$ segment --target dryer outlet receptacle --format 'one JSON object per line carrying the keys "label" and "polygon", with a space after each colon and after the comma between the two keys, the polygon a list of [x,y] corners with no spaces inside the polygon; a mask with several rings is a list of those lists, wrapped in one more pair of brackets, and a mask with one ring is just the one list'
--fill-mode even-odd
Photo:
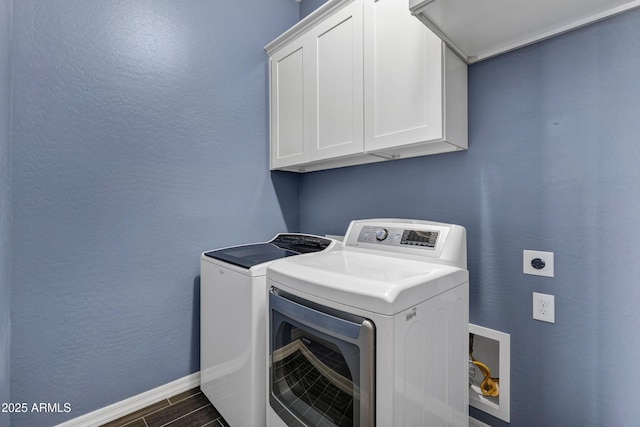
{"label": "dryer outlet receptacle", "polygon": [[548,277],[554,277],[554,252],[548,252],[528,250],[523,250],[523,274],[536,275]]}

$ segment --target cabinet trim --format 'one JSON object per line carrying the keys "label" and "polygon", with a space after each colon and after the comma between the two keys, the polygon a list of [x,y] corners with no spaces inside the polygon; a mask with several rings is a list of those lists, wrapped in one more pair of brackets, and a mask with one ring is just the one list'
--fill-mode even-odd
{"label": "cabinet trim", "polygon": [[341,0],[329,0],[303,19],[282,34],[264,47],[264,49],[268,55],[279,49],[291,41],[308,32],[319,22],[327,18],[346,6],[354,2],[354,0],[349,1]]}

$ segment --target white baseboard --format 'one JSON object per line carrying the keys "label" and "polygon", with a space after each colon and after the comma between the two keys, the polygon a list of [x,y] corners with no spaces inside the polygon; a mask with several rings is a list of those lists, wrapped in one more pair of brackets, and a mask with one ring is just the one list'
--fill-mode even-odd
{"label": "white baseboard", "polygon": [[191,389],[200,385],[200,372],[195,373],[129,398],[57,425],[56,427],[94,427],[117,419],[136,411],[144,408],[154,403]]}

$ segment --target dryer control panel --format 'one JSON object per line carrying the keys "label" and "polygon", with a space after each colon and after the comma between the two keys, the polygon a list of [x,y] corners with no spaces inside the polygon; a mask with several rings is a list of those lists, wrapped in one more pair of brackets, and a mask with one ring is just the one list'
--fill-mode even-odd
{"label": "dryer control panel", "polygon": [[344,247],[359,250],[384,251],[385,255],[409,257],[426,261],[456,266],[466,269],[466,229],[458,225],[419,220],[385,219],[352,220],[345,236]]}
{"label": "dryer control panel", "polygon": [[419,230],[395,228],[387,228],[371,226],[364,226],[360,231],[357,242],[392,245],[402,245],[418,247],[429,249],[435,249],[439,234],[438,230]]}

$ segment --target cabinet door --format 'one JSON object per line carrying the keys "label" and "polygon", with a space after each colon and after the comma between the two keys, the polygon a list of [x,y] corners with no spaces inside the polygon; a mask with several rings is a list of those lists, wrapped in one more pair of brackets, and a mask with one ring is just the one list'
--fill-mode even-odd
{"label": "cabinet door", "polygon": [[362,15],[362,0],[356,0],[310,30],[310,49],[312,60],[310,79],[314,84],[311,96],[311,150],[310,155],[312,161],[359,153],[363,151],[363,72],[362,49],[363,38]]}
{"label": "cabinet door", "polygon": [[365,151],[381,150],[399,146],[443,138],[443,45],[440,39],[410,14],[405,1],[391,0],[366,0],[364,7],[365,18],[364,53],[365,68],[364,81],[365,115],[364,119]]}
{"label": "cabinet door", "polygon": [[274,54],[270,59],[270,87],[271,169],[279,168],[309,162],[309,150],[308,145],[310,132],[309,119],[309,61],[308,36],[304,35],[289,44]]}

